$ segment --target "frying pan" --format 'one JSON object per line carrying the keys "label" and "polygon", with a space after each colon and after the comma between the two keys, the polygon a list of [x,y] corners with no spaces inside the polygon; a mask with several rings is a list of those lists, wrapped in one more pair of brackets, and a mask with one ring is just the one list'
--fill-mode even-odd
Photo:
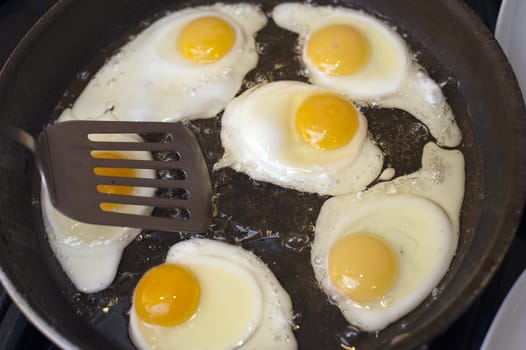
{"label": "frying pan", "polygon": [[[212,175],[214,184],[246,195],[221,203],[223,216],[214,218],[213,229],[204,235],[209,237],[222,232],[224,238],[252,250],[270,265],[292,298],[299,328],[296,333],[300,349],[337,349],[341,344],[354,345],[357,349],[412,348],[440,333],[463,312],[486,285],[501,262],[514,235],[523,207],[526,187],[525,182],[525,112],[519,88],[510,67],[489,31],[464,4],[456,0],[433,1],[407,0],[349,0],[339,2],[341,6],[358,7],[395,25],[398,31],[405,34],[412,51],[435,79],[440,82],[463,132],[462,150],[466,159],[466,191],[461,218],[461,232],[458,250],[449,271],[433,294],[412,312],[378,333],[362,333],[347,325],[337,310],[316,287],[308,261],[309,225],[314,221],[320,204],[324,198],[280,189],[268,184],[252,182],[244,176],[230,171]],[[117,279],[108,290],[92,295],[78,293],[63,274],[47,244],[40,213],[38,181],[30,154],[8,140],[0,139],[0,268],[0,279],[8,292],[27,317],[45,334],[63,348],[103,349],[124,349],[133,348],[127,336],[126,323],[130,294],[140,275],[150,267],[162,261],[170,244],[185,237],[153,232],[144,233],[125,250]],[[72,100],[86,83],[85,76],[94,73],[120,45],[166,11],[188,6],[202,5],[204,1],[135,0],[89,1],[63,0],[51,9],[32,29],[15,50],[0,74],[0,117],[36,134]],[[386,147],[386,159],[404,172],[414,171],[419,165],[421,145],[430,139],[425,135],[415,144],[411,140],[393,141],[398,126],[383,120],[392,119],[404,126],[411,118],[402,111],[367,110],[373,135],[384,134],[376,140]],[[275,48],[269,46],[257,69],[264,70],[292,54],[284,45],[294,45],[294,35],[280,31],[271,24],[258,35],[258,41],[270,37],[277,38]],[[286,234],[294,231],[304,232],[304,245],[291,248]],[[193,124],[196,130],[219,127],[219,118]],[[242,235],[243,230],[257,225],[261,228],[251,240]],[[211,165],[221,148],[216,145],[205,151],[217,151],[207,159]],[[270,11],[278,1],[262,1],[265,11]],[[197,132],[204,147],[208,138]],[[312,214],[304,215],[302,211],[310,206]],[[288,78],[289,70],[275,78]],[[247,209],[261,205],[260,211]],[[100,310],[109,305],[108,314]],[[247,79],[255,79],[254,72]]]}

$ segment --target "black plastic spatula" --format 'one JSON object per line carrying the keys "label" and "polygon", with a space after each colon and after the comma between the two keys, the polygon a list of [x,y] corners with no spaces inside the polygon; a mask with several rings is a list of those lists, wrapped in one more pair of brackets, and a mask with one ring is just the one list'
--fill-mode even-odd
{"label": "black plastic spatula", "polygon": [[[83,121],[60,122],[47,127],[36,140],[24,130],[3,126],[1,133],[27,147],[35,153],[39,169],[54,207],[67,216],[86,223],[139,228],[164,231],[203,232],[207,230],[211,209],[211,186],[208,171],[200,148],[194,135],[182,123],[100,121]],[[158,196],[146,197],[133,195],[103,193],[97,189],[99,185],[116,186],[147,187],[171,190],[185,194],[175,198]],[[95,173],[95,168],[142,169],[155,169],[156,173],[175,171],[179,176],[171,177],[144,178],[101,175]],[[111,159],[94,157],[99,151],[111,155],[113,151],[136,151],[165,152],[176,156],[166,157],[157,157],[164,160]],[[178,213],[178,215],[154,216],[122,213],[117,210],[107,211],[101,203],[112,203],[117,205],[132,205],[161,208],[159,211]],[[162,135],[154,137],[145,137],[145,142],[95,141],[97,134],[123,134]]]}

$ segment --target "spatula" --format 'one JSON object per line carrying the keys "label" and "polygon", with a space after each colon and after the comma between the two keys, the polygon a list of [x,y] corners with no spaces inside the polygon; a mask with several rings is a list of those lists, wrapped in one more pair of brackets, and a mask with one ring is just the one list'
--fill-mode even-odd
{"label": "spatula", "polygon": [[[209,176],[203,156],[195,136],[182,123],[100,121],[86,121],[68,121],[54,124],[44,129],[36,140],[28,133],[23,130],[9,126],[3,126],[0,133],[27,147],[35,154],[39,170],[54,207],[65,215],[79,221],[94,224],[142,228],[152,230],[190,232],[203,232],[207,229],[211,207],[211,188]],[[97,190],[98,185],[148,187],[185,194],[176,198],[148,197],[129,195],[101,193]],[[157,173],[174,171],[179,176],[150,178],[107,176],[96,175],[94,168],[111,168],[154,169]],[[99,151],[135,151],[168,152],[172,157],[156,157],[164,160],[147,160],[94,158],[93,153]],[[159,208],[151,216],[122,213],[117,210],[110,211],[102,210],[101,203],[114,203],[118,205],[135,205]],[[93,141],[93,134],[141,134],[147,141],[142,142]],[[156,212],[170,213],[168,215],[156,216]]]}

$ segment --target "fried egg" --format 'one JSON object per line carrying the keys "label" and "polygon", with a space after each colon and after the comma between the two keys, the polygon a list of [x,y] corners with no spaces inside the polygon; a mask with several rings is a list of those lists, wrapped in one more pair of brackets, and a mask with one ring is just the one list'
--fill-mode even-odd
{"label": "fried egg", "polygon": [[320,286],[333,303],[337,305],[348,322],[366,331],[378,331],[410,312],[429,296],[444,276],[448,269],[456,250],[459,234],[459,218],[464,192],[464,159],[461,152],[444,150],[429,142],[424,148],[422,169],[414,173],[375,185],[366,191],[332,198],[324,202],[316,223],[315,236],[312,247],[311,263]]}
{"label": "fried egg", "polygon": [[301,48],[301,58],[305,66],[310,81],[314,84],[334,89],[363,104],[389,108],[398,108],[409,112],[427,126],[440,145],[451,147],[457,146],[461,140],[461,131],[456,123],[454,115],[439,86],[429,76],[425,69],[411,59],[407,45],[395,30],[383,22],[361,11],[346,8],[317,6],[295,3],[286,3],[275,6],[272,16],[278,26],[299,34],[299,44]]}
{"label": "fried egg", "polygon": [[222,118],[221,141],[225,151],[223,157],[215,166],[215,170],[227,166],[244,173],[257,180],[270,182],[285,187],[307,192],[335,195],[363,189],[377,177],[383,165],[383,154],[367,136],[367,120],[353,104],[345,98],[326,89],[305,83],[290,81],[281,81],[258,86],[244,93],[232,101],[226,108]]}
{"label": "fried egg", "polygon": [[289,323],[292,317],[292,306],[290,298],[268,267],[252,253],[240,247],[205,239],[194,239],[175,244],[169,251],[165,263],[149,270],[141,279],[136,287],[130,312],[129,333],[134,344],[140,349],[257,349],[296,349],[297,345]]}
{"label": "fried egg", "polygon": [[[87,293],[96,292],[104,289],[109,286],[115,277],[123,249],[140,233],[140,229],[89,224],[77,221],[62,214],[53,207],[49,195],[43,186],[41,193],[41,204],[45,227],[50,245],[56,257],[62,268],[75,287],[80,291]],[[99,185],[98,190],[104,193],[113,193],[122,195],[153,196],[156,189],[139,187]],[[149,178],[155,178],[155,172],[150,169],[120,169],[98,168],[98,174],[102,176],[115,176]],[[147,160],[152,160],[151,152],[135,151],[104,151],[94,157]],[[148,207],[103,203],[102,210],[141,215],[151,215],[152,208]],[[135,134],[110,134],[106,135],[94,135],[94,140],[105,141],[132,142],[141,141],[140,136]],[[59,121],[71,119],[66,113]]]}
{"label": "fried egg", "polygon": [[266,17],[256,5],[240,4],[228,5],[219,3],[214,5],[189,8],[171,14],[155,22],[118,51],[100,70],[89,83],[73,105],[71,114],[78,119],[92,119],[105,114],[114,116],[119,120],[146,121],[177,121],[183,119],[214,117],[239,90],[245,74],[256,66],[258,60],[254,37],[255,33],[267,23]]}

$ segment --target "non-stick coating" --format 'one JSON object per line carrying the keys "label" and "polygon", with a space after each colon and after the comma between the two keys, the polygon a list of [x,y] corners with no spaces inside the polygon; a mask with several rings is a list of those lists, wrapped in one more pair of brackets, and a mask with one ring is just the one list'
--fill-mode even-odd
{"label": "non-stick coating", "polygon": [[[466,197],[463,208],[459,249],[449,272],[440,286],[440,296],[435,301],[431,296],[415,311],[377,334],[361,334],[353,340],[358,349],[393,348],[410,348],[422,343],[443,330],[465,309],[486,284],[500,263],[514,234],[523,207],[525,190],[525,116],[521,95],[510,68],[491,35],[468,8],[458,1],[382,0],[349,0],[339,4],[362,8],[396,25],[401,33],[407,33],[411,47],[436,80],[445,82],[445,93],[456,114],[464,135],[462,150],[465,154],[467,179]],[[168,9],[204,4],[203,1],[176,2],[165,0],[150,0],[74,1],[61,1],[33,29],[13,54],[0,76],[0,117],[36,133],[43,127],[82,68],[101,66],[109,48],[123,42],[124,37],[141,26],[140,22]],[[31,156],[15,144],[2,139],[0,143],[0,183],[3,187],[0,204],[0,265],[3,271],[0,275],[14,298],[22,307],[39,327],[61,344],[71,343],[87,349],[110,349],[129,344],[128,340],[112,333],[113,325],[103,319],[97,320],[97,329],[91,326],[69,297],[70,288],[44,241],[39,214],[39,205]],[[302,349],[320,349],[337,348],[336,334],[344,324],[335,307],[318,302],[319,308],[309,308],[303,300],[323,295],[299,285],[291,285],[295,274],[311,268],[295,264],[294,254],[282,254],[280,239],[256,240],[247,246],[284,267],[273,267],[286,289],[291,289],[296,308],[304,315],[296,335]],[[277,1],[262,1],[265,10],[270,11]],[[280,221],[277,215],[268,220]],[[61,339],[50,328],[61,334]],[[125,319],[125,309],[120,317]],[[300,254],[308,254],[308,248]]]}

